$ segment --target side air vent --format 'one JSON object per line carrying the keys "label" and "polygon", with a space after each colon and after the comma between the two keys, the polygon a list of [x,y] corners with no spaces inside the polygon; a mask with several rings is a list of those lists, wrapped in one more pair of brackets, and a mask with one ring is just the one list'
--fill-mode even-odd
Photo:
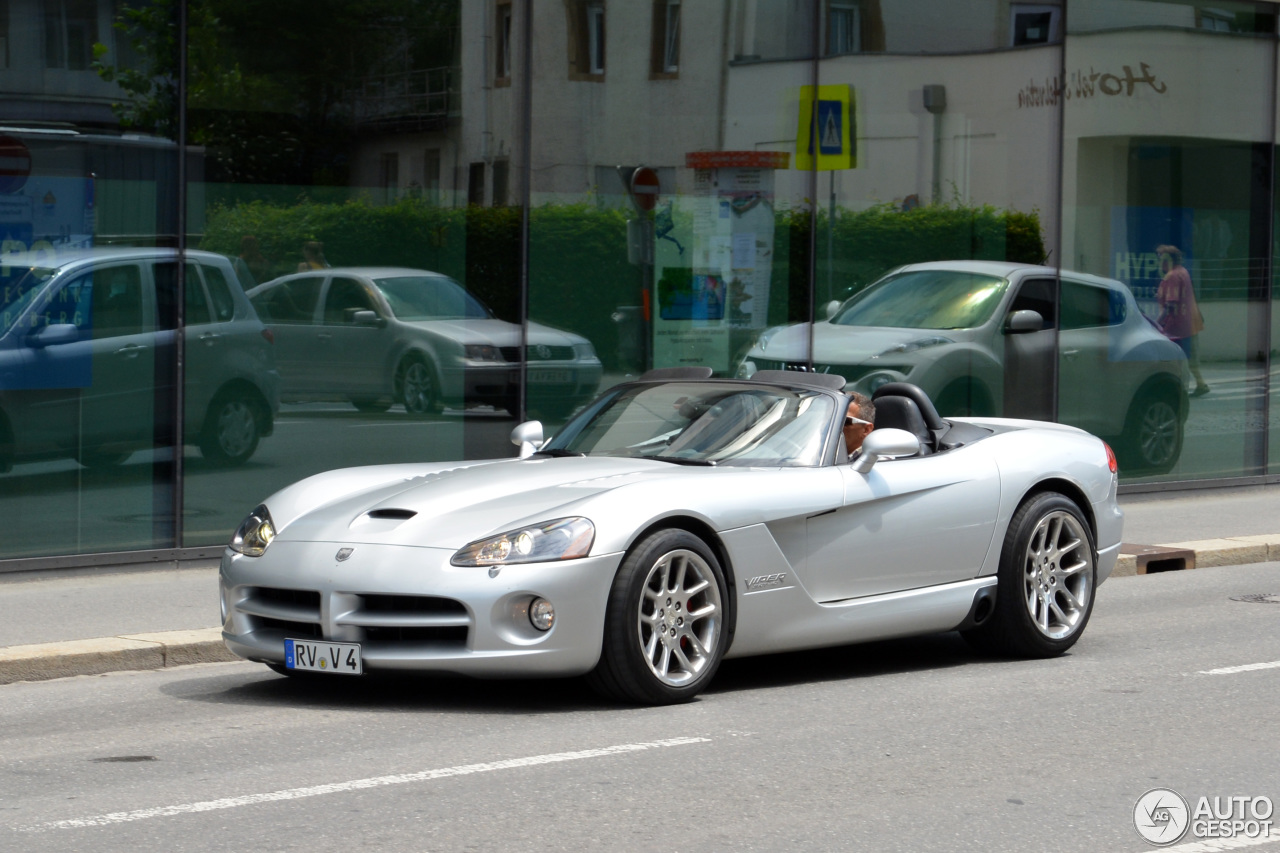
{"label": "side air vent", "polygon": [[385,508],[372,510],[367,513],[368,517],[374,519],[406,520],[413,517],[417,514],[416,511],[405,509]]}

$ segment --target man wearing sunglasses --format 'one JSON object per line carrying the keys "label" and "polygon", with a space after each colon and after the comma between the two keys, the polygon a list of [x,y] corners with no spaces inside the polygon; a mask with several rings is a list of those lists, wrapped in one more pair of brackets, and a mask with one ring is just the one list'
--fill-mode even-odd
{"label": "man wearing sunglasses", "polygon": [[851,398],[844,421],[843,428],[843,435],[849,457],[852,459],[859,450],[865,437],[874,429],[875,407],[871,399],[861,393],[853,392]]}

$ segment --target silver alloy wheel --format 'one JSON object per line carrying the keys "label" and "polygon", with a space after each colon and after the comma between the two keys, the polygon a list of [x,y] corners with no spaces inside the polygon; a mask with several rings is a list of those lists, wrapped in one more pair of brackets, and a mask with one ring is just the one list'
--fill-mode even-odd
{"label": "silver alloy wheel", "polygon": [[719,587],[711,567],[701,556],[691,550],[677,549],[663,554],[654,564],[645,580],[637,611],[637,628],[640,647],[650,671],[664,684],[675,687],[683,686],[696,679],[711,662],[720,641],[722,604]]}
{"label": "silver alloy wheel", "polygon": [[429,413],[434,404],[436,393],[434,378],[430,367],[420,361],[413,361],[405,368],[402,380],[403,402],[407,411],[417,414]]}
{"label": "silver alloy wheel", "polygon": [[1178,415],[1174,408],[1166,401],[1157,399],[1150,402],[1143,411],[1138,434],[1138,446],[1144,463],[1150,466],[1161,466],[1169,462],[1177,451],[1178,443]]}
{"label": "silver alloy wheel", "polygon": [[1069,512],[1058,510],[1046,514],[1039,521],[1030,537],[1024,561],[1024,599],[1032,622],[1044,637],[1057,640],[1068,637],[1080,627],[1089,610],[1094,576],[1093,556],[1085,530],[1078,519]]}
{"label": "silver alloy wheel", "polygon": [[257,433],[256,423],[252,409],[244,399],[227,400],[219,411],[217,422],[217,442],[222,451],[228,458],[236,459],[251,451],[255,444]]}

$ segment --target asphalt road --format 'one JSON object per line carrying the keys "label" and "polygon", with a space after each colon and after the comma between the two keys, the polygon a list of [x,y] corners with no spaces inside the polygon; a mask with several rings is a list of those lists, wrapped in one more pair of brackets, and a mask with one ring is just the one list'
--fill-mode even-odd
{"label": "asphalt road", "polygon": [[[0,686],[0,851],[270,850],[612,850],[1149,851],[1133,826],[1135,801],[1149,789],[1167,786],[1185,797],[1280,796],[1280,604],[1234,601],[1231,596],[1280,592],[1280,562],[1113,580],[1101,587],[1092,623],[1071,655],[1047,661],[996,661],[975,657],[955,634],[729,662],[699,702],[669,709],[618,708],[598,700],[579,682],[378,681],[331,676],[300,683],[245,662]],[[1280,852],[1278,835],[1254,849]]]}

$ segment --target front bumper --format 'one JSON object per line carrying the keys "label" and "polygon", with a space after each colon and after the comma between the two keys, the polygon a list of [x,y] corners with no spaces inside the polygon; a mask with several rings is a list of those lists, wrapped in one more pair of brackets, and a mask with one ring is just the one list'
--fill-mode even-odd
{"label": "front bumper", "polygon": [[[224,642],[235,655],[258,662],[284,664],[284,639],[320,639],[360,643],[365,671],[404,670],[483,677],[580,675],[594,668],[600,655],[607,599],[622,553],[559,562],[506,566],[491,578],[488,569],[450,566],[453,550],[359,543],[275,541],[263,557],[255,558],[225,551],[219,572]],[[527,608],[536,596],[552,601],[556,616],[552,629],[540,632],[528,621]],[[337,562],[339,548],[353,548],[348,560]]]}

